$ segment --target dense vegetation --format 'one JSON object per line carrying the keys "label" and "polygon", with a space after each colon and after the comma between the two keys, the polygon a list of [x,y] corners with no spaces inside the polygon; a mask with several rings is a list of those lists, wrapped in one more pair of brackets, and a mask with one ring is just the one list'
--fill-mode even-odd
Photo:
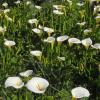
{"label": "dense vegetation", "polygon": [[[34,6],[36,2],[32,0],[31,4],[26,5],[26,1],[22,1],[21,3],[17,4],[13,3],[16,1],[8,2],[11,0],[7,0],[9,6],[5,7],[1,4],[5,2],[0,3],[0,27],[4,27],[5,31],[4,32],[0,31],[0,95],[1,99],[6,98],[3,100],[34,100],[34,96],[39,100],[71,100],[72,97],[71,92],[72,89],[78,86],[81,86],[87,88],[91,94],[89,98],[84,98],[87,100],[100,100],[100,45],[98,49],[92,46],[96,43],[100,43],[100,19],[95,19],[98,14],[93,12],[93,7],[92,9],[89,1],[85,0],[81,3],[85,4],[81,6],[76,5],[80,0],[71,0],[72,3],[67,0],[52,0],[38,4],[43,8],[38,9]],[[50,85],[44,94],[36,94],[31,92],[24,87],[20,89],[15,89],[12,87],[5,88],[5,82],[8,77],[15,76],[19,76],[19,73],[28,70],[28,69],[33,70],[33,75],[29,77],[25,78],[20,78],[26,83],[30,79],[35,76],[42,77],[48,80]],[[78,38],[80,41],[89,37],[92,41],[92,45],[85,46],[81,43],[77,44],[78,43],[69,43],[68,39],[63,42],[58,43],[57,37],[61,36],[66,35],[70,38]],[[48,41],[44,42],[44,38],[45,39],[49,38],[47,32],[43,28],[43,27],[47,27],[51,28],[55,31],[48,34],[57,40],[52,42]],[[40,60],[29,53],[33,50],[39,50],[43,53]],[[65,6],[59,10],[64,14],[55,14],[53,11],[53,5],[61,5]],[[5,39],[15,41],[16,45],[11,47],[6,46],[4,45]],[[29,19],[38,19],[38,23],[33,24],[28,23]],[[41,32],[35,32],[31,29],[37,28],[39,29],[39,25],[40,27]],[[10,12],[3,13],[5,9],[10,9]],[[85,22],[85,25],[79,25],[79,22]],[[90,32],[85,32],[86,29],[90,29]]]}

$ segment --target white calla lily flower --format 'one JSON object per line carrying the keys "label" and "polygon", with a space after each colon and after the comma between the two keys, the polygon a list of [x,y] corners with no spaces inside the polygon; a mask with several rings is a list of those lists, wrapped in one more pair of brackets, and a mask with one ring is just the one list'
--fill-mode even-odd
{"label": "white calla lily flower", "polygon": [[89,97],[90,95],[89,91],[86,89],[82,87],[77,87],[71,90],[72,95],[74,98],[78,98]]}
{"label": "white calla lily flower", "polygon": [[65,57],[59,57],[60,56],[56,57],[59,59],[57,60],[65,61]]}
{"label": "white calla lily flower", "polygon": [[50,43],[54,43],[55,42],[55,38],[53,37],[49,37],[46,39],[44,39],[44,42]]}
{"label": "white calla lily flower", "polygon": [[48,36],[52,35],[50,34],[54,32],[54,29],[46,27],[44,27],[43,30],[48,33]]}
{"label": "white calla lily flower", "polygon": [[70,45],[73,44],[80,44],[81,42],[79,39],[75,38],[69,38],[68,41]]}
{"label": "white calla lily flower", "polygon": [[5,17],[8,21],[12,22],[13,21],[12,18],[8,17],[10,16],[5,15]]}
{"label": "white calla lily flower", "polygon": [[100,21],[100,15],[97,15],[95,18],[97,23],[99,23]]}
{"label": "white calla lily flower", "polygon": [[15,42],[10,40],[4,39],[5,40],[4,45],[10,47],[16,45],[16,43]]}
{"label": "white calla lily flower", "polygon": [[18,77],[8,77],[6,81],[5,80],[5,85],[6,89],[8,87],[13,87],[17,89],[21,88],[25,85],[24,84],[20,78]]}
{"label": "white calla lily flower", "polygon": [[96,0],[89,0],[91,6],[95,1],[98,1]]}
{"label": "white calla lily flower", "polygon": [[66,7],[62,5],[53,5],[53,9],[54,8],[57,10],[61,10]]}
{"label": "white calla lily flower", "polygon": [[77,3],[77,6],[81,7],[82,6],[85,4],[81,3]]}
{"label": "white calla lily flower", "polygon": [[10,9],[6,9],[2,11],[4,12],[5,15],[6,13],[10,12]]}
{"label": "white calla lily flower", "polygon": [[81,41],[82,43],[85,47],[90,47],[88,46],[92,45],[92,40],[89,38],[85,38],[87,39],[84,39]]}
{"label": "white calla lily flower", "polygon": [[97,14],[98,11],[99,13],[100,9],[100,5],[98,5],[94,7],[93,14]]}
{"label": "white calla lily flower", "polygon": [[22,2],[19,0],[13,3],[17,4],[20,4]]}
{"label": "white calla lily flower", "polygon": [[71,0],[67,0],[67,1],[71,7],[72,4],[72,1]]}
{"label": "white calla lily flower", "polygon": [[95,49],[100,49],[100,43],[96,43],[93,45],[90,46]]}
{"label": "white calla lily flower", "polygon": [[91,33],[93,31],[90,29],[85,29],[84,32],[84,34]]}
{"label": "white calla lily flower", "polygon": [[57,42],[62,42],[66,41],[69,37],[70,36],[65,35],[63,36],[61,36],[57,37]]}
{"label": "white calla lily flower", "polygon": [[27,82],[26,86],[28,89],[29,90],[35,93],[39,93],[40,94],[44,93],[49,85],[49,83],[46,79],[38,77],[33,77],[32,79]]}
{"label": "white calla lily flower", "polygon": [[44,27],[44,31],[48,33],[53,33],[54,31],[54,29],[46,27]]}
{"label": "white calla lily flower", "polygon": [[41,10],[43,8],[40,6],[35,5],[35,7],[36,9]]}
{"label": "white calla lily flower", "polygon": [[7,6],[8,8],[8,3],[6,2],[5,2],[1,5],[6,8]]}
{"label": "white calla lily flower", "polygon": [[40,37],[42,34],[42,30],[38,29],[39,28],[35,28],[31,30],[33,31],[33,32],[38,34]]}
{"label": "white calla lily flower", "polygon": [[38,28],[42,30],[44,27],[41,25],[39,25]]}
{"label": "white calla lily flower", "polygon": [[30,5],[31,3],[31,1],[27,1],[26,4],[26,5]]}
{"label": "white calla lily flower", "polygon": [[3,35],[6,31],[6,27],[4,26],[5,27],[0,26],[0,33],[3,33]]}
{"label": "white calla lily flower", "polygon": [[83,26],[87,23],[85,22],[80,22],[82,23],[78,22],[77,25]]}
{"label": "white calla lily flower", "polygon": [[27,71],[19,73],[21,75],[19,76],[28,77],[33,74],[33,70],[27,70]]}
{"label": "white calla lily flower", "polygon": [[38,20],[36,19],[29,19],[28,22],[30,24],[36,24],[37,25],[38,24]]}
{"label": "white calla lily flower", "polygon": [[30,53],[34,56],[41,57],[42,56],[42,52],[38,50],[34,50],[36,51],[30,51]]}
{"label": "white calla lily flower", "polygon": [[65,14],[61,11],[57,10],[53,10],[53,13],[58,15],[62,15]]}

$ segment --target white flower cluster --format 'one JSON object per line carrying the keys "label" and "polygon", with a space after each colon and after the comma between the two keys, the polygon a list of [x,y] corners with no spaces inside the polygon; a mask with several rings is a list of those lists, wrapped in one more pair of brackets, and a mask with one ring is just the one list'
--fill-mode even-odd
{"label": "white flower cluster", "polygon": [[[24,86],[28,89],[29,90],[35,93],[40,93],[38,94],[44,93],[49,85],[49,83],[46,79],[39,77],[33,77],[32,79],[28,80],[28,82],[24,85],[24,82],[23,82],[21,78],[17,76],[12,76],[14,77],[8,77],[5,82],[5,86],[6,88],[9,87],[13,87],[17,89],[22,88]],[[20,76],[24,77],[28,77],[33,74],[33,70],[27,70],[27,71],[19,73]]]}

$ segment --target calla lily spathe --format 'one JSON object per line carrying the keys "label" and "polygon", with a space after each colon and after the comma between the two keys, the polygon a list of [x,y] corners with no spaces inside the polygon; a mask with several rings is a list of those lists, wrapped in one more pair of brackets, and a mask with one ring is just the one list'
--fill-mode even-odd
{"label": "calla lily spathe", "polygon": [[77,25],[84,26],[86,23],[87,22],[78,22]]}
{"label": "calla lily spathe", "polygon": [[35,7],[36,9],[41,10],[43,8],[40,6],[35,5]]}
{"label": "calla lily spathe", "polygon": [[48,33],[48,36],[51,36],[51,33],[55,32],[54,31],[54,29],[46,27],[44,27],[43,30]]}
{"label": "calla lily spathe", "polygon": [[66,41],[69,37],[70,36],[65,35],[63,36],[61,36],[57,37],[57,42],[62,42]]}
{"label": "calla lily spathe", "polygon": [[89,38],[84,39],[82,40],[82,44],[86,47],[90,47],[88,46],[92,45],[92,40]]}
{"label": "calla lily spathe", "polygon": [[38,34],[40,37],[42,34],[42,30],[38,29],[39,28],[35,28],[31,30],[33,31],[33,32]]}
{"label": "calla lily spathe", "polygon": [[1,25],[0,27],[0,33],[3,33],[3,35],[6,31],[6,26],[2,27]]}
{"label": "calla lily spathe", "polygon": [[81,3],[77,3],[77,6],[81,7],[82,6],[85,4]]}
{"label": "calla lily spathe", "polygon": [[3,10],[4,14],[11,12],[10,11],[10,9],[5,9]]}
{"label": "calla lily spathe", "polygon": [[48,33],[53,33],[54,31],[54,29],[46,27],[44,27],[44,31]]}
{"label": "calla lily spathe", "polygon": [[82,87],[77,87],[71,90],[72,95],[74,98],[78,98],[89,97],[90,95],[89,91],[86,89]]}
{"label": "calla lily spathe", "polygon": [[27,70],[27,71],[19,73],[21,75],[19,76],[28,77],[33,74],[33,70]]}
{"label": "calla lily spathe", "polygon": [[31,3],[31,1],[27,1],[26,4],[26,5],[30,5]]}
{"label": "calla lily spathe", "polygon": [[53,10],[53,13],[58,15],[62,15],[65,14],[61,11],[57,10]]}
{"label": "calla lily spathe", "polygon": [[56,57],[59,59],[57,60],[64,61],[65,61],[65,57],[58,57],[60,56]]}
{"label": "calla lily spathe", "polygon": [[40,94],[44,93],[49,85],[49,83],[46,79],[38,77],[33,77],[32,79],[27,82],[26,86],[28,89],[29,90],[35,93],[39,93]]}
{"label": "calla lily spathe", "polygon": [[33,23],[37,24],[38,22],[38,20],[36,19],[29,19],[28,22],[30,24],[35,24]]}
{"label": "calla lily spathe", "polygon": [[34,56],[41,57],[42,56],[42,52],[38,50],[33,50],[35,51],[30,51],[30,53]]}
{"label": "calla lily spathe", "polygon": [[53,5],[53,9],[54,8],[57,10],[61,10],[66,7],[62,5]]}
{"label": "calla lily spathe", "polygon": [[38,28],[42,30],[44,27],[41,25],[39,25]]}
{"label": "calla lily spathe", "polygon": [[8,3],[6,2],[5,2],[1,5],[6,8],[8,7]]}
{"label": "calla lily spathe", "polygon": [[95,49],[100,49],[100,43],[96,43],[93,45],[90,46]]}
{"label": "calla lily spathe", "polygon": [[5,15],[6,20],[9,20],[7,21],[12,22],[13,21],[12,18],[8,17],[10,16]]}
{"label": "calla lily spathe", "polygon": [[5,40],[4,45],[10,47],[16,45],[16,43],[15,42],[10,40],[4,39]]}
{"label": "calla lily spathe", "polygon": [[80,44],[81,42],[79,39],[75,38],[69,38],[68,41],[70,45],[73,44]]}
{"label": "calla lily spathe", "polygon": [[100,21],[100,14],[95,17],[97,23],[99,23]]}
{"label": "calla lily spathe", "polygon": [[19,0],[13,3],[17,4],[20,4],[22,2]]}
{"label": "calla lily spathe", "polygon": [[44,42],[50,43],[54,43],[55,42],[55,38],[53,37],[49,37],[46,39],[44,39]]}
{"label": "calla lily spathe", "polygon": [[6,81],[5,80],[5,85],[6,89],[8,87],[13,87],[17,89],[21,88],[25,85],[24,84],[20,78],[15,76],[16,77],[8,77]]}
{"label": "calla lily spathe", "polygon": [[84,34],[87,34],[92,32],[92,30],[90,29],[85,29],[84,32]]}

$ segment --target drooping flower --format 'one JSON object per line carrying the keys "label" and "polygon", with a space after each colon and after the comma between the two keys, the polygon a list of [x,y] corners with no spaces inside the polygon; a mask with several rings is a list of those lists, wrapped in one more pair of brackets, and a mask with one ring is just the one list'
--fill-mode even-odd
{"label": "drooping flower", "polygon": [[75,38],[70,38],[68,39],[69,45],[76,44],[80,44],[81,42],[79,39]]}
{"label": "drooping flower", "polygon": [[92,40],[89,38],[85,38],[87,39],[84,39],[81,41],[82,43],[85,47],[90,47],[88,46],[92,45]]}
{"label": "drooping flower", "polygon": [[90,46],[95,49],[100,49],[100,43],[96,43],[93,45]]}
{"label": "drooping flower", "polygon": [[39,93],[40,94],[44,93],[49,85],[49,83],[46,79],[38,77],[33,77],[32,79],[27,82],[26,86],[28,89],[29,90],[35,93]]}
{"label": "drooping flower", "polygon": [[22,76],[25,77],[29,77],[31,74],[32,76],[33,70],[27,70],[27,71],[19,73],[21,77]]}
{"label": "drooping flower", "polygon": [[57,42],[59,43],[60,42],[61,43],[65,41],[69,38],[67,35],[63,35],[65,36],[61,36],[57,37]]}
{"label": "drooping flower", "polygon": [[53,13],[58,15],[62,15],[65,14],[61,11],[57,10],[53,10]]}
{"label": "drooping flower", "polygon": [[8,77],[6,81],[5,80],[5,85],[6,89],[8,87],[13,87],[17,89],[21,88],[25,85],[24,84],[20,78],[15,76],[16,77]]}
{"label": "drooping flower", "polygon": [[77,87],[71,90],[71,92],[73,97],[77,99],[78,98],[89,97],[90,95],[89,91],[85,88],[81,87]]}
{"label": "drooping flower", "polygon": [[16,43],[15,42],[10,40],[4,39],[5,40],[4,45],[8,47],[10,47],[16,45]]}

